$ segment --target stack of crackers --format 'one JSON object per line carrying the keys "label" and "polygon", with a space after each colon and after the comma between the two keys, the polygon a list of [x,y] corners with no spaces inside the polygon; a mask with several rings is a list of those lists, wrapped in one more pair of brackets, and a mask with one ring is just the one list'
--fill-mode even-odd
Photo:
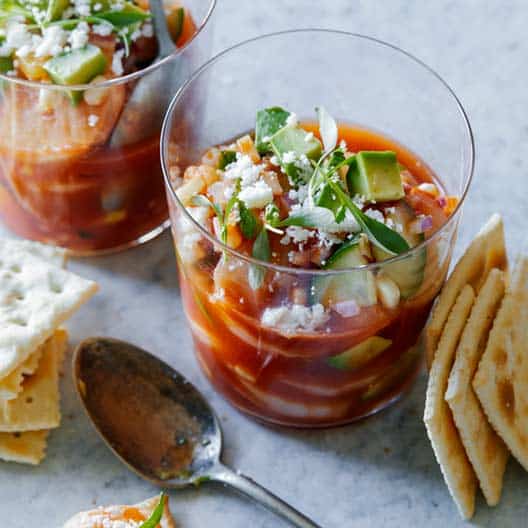
{"label": "stack of crackers", "polygon": [[95,293],[97,285],[65,270],[65,254],[62,250],[32,242],[0,239],[0,459],[37,465],[44,457],[47,437],[50,429],[58,427],[60,422],[59,391],[59,372],[67,345],[67,332],[60,327],[77,309]]}
{"label": "stack of crackers", "polygon": [[476,490],[479,485],[488,504],[494,507],[500,500],[504,472],[510,452],[528,471],[528,257],[519,257],[510,278],[507,272],[507,261],[502,220],[495,214],[478,234],[454,269],[439,297],[426,332],[426,346],[430,372],[427,390],[424,420],[432,446],[450,492],[463,518],[471,518],[474,512]]}

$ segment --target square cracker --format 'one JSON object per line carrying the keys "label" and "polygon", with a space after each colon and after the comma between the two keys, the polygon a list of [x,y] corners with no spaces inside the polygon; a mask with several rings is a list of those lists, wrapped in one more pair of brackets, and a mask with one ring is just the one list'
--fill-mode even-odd
{"label": "square cracker", "polygon": [[54,246],[32,241],[16,239],[0,238],[0,254],[12,253],[17,253],[20,255],[30,255],[36,258],[38,258],[58,267],[65,267],[67,256],[66,250]]}
{"label": "square cracker", "polygon": [[0,415],[0,432],[13,432],[30,431],[57,427],[60,423],[59,389],[58,385],[59,369],[67,342],[67,333],[63,330],[57,330],[52,338],[46,341],[39,367],[35,373],[24,380],[22,392],[15,399],[5,402],[4,407]]}
{"label": "square cracker", "polygon": [[466,519],[473,517],[477,480],[459,436],[449,407],[445,399],[445,395],[449,375],[458,343],[475,298],[472,286],[466,285],[459,295],[449,315],[436,352],[431,369],[427,387],[424,420],[429,438],[446,483],[461,515]]}
{"label": "square cracker", "polygon": [[444,286],[433,308],[425,333],[425,344],[427,364],[430,368],[445,323],[459,293],[466,284],[470,284],[477,294],[483,284],[491,268],[506,269],[507,261],[502,218],[498,214],[494,214],[478,233],[456,265]]}
{"label": "square cracker", "polygon": [[96,282],[89,281],[27,253],[5,251],[0,245],[0,378],[7,376],[15,369],[67,319],[97,291]]}
{"label": "square cracker", "polygon": [[503,440],[511,452],[524,468],[528,471],[528,257],[519,257],[505,296],[492,328],[488,342],[473,381],[473,387],[491,424]]}
{"label": "square cracker", "polygon": [[[98,508],[93,510],[78,513],[64,524],[63,528],[98,528],[99,526],[106,525],[105,521],[111,519],[117,521],[123,520],[126,511],[129,517],[136,517],[140,522],[149,518],[159,502],[159,495],[132,506],[118,505]],[[160,526],[162,528],[177,528],[168,505],[169,500],[167,496],[164,506],[164,511]]]}
{"label": "square cracker", "polygon": [[32,374],[37,370],[45,344],[38,347],[26,360],[8,375],[0,380],[0,399],[2,403],[8,400],[14,399],[21,391],[24,377]]}
{"label": "square cracker", "polygon": [[497,269],[492,269],[476,300],[456,351],[456,358],[449,379],[445,398],[449,405],[462,442],[475,472],[488,505],[495,506],[499,501],[501,496],[503,477],[509,453],[504,443],[488,422],[472,386],[472,381],[488,339],[491,327],[504,295],[505,285],[505,273]]}
{"label": "square cracker", "polygon": [[37,465],[45,458],[46,442],[49,431],[45,430],[39,431],[30,431],[18,433],[0,433],[0,459],[7,461]]}

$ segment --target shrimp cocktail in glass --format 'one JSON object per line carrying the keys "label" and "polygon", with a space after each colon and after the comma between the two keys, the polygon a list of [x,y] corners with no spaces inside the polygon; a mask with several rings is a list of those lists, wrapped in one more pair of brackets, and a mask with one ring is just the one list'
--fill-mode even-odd
{"label": "shrimp cocktail in glass", "polygon": [[10,230],[23,237],[65,247],[80,255],[118,249],[139,243],[157,234],[167,222],[168,215],[159,160],[159,138],[162,119],[169,100],[183,80],[204,58],[208,50],[209,36],[203,30],[215,1],[208,0],[169,1],[164,3],[167,24],[174,46],[170,53],[161,54],[147,0],[5,0],[0,3],[0,218]]}
{"label": "shrimp cocktail in glass", "polygon": [[[217,390],[239,409],[262,420],[291,426],[318,427],[345,423],[373,413],[398,399],[410,386],[421,364],[420,335],[433,302],[446,277],[460,212],[473,167],[472,137],[465,116],[453,93],[432,71],[402,51],[368,38],[343,33],[309,30],[271,35],[239,45],[212,60],[185,85],[174,100],[163,129],[163,159],[183,301],[201,368]],[[274,58],[272,72],[254,60],[264,54]],[[200,121],[192,118],[199,108]]]}

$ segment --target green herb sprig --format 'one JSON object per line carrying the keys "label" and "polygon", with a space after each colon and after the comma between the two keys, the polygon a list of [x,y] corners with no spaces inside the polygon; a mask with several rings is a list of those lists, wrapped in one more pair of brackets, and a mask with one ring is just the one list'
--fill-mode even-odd
{"label": "green herb sprig", "polygon": [[151,515],[146,521],[141,524],[139,528],[157,528],[161,521],[163,516],[165,505],[167,499],[167,495],[163,492],[160,497],[158,504],[153,511]]}

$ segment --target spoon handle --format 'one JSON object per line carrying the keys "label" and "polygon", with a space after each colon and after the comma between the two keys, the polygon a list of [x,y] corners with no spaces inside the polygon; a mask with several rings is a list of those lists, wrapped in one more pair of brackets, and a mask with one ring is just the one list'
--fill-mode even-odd
{"label": "spoon handle", "polygon": [[249,478],[219,463],[213,472],[209,475],[212,480],[219,482],[232,487],[242,494],[259,503],[272,512],[288,521],[294,526],[301,528],[321,528],[321,527],[275,495]]}
{"label": "spoon handle", "polygon": [[158,56],[162,58],[171,54],[176,48],[169,31],[163,5],[161,0],[151,0],[149,3],[149,7],[152,15],[152,19],[159,48],[158,52]]}

